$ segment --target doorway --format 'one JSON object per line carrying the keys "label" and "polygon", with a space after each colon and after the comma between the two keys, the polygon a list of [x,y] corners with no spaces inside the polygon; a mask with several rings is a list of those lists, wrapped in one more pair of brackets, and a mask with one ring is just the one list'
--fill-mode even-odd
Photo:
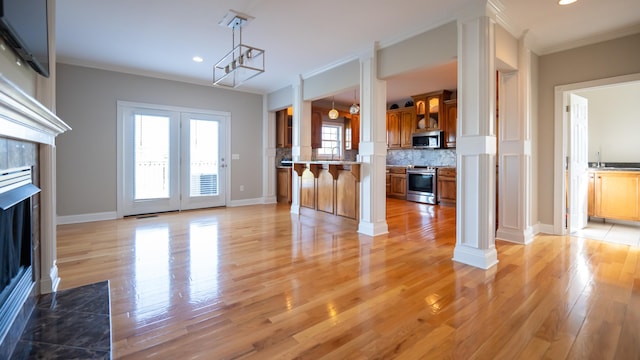
{"label": "doorway", "polygon": [[[586,151],[581,146],[588,145],[574,146],[577,140],[571,141],[571,125],[570,112],[564,111],[572,104],[572,94],[583,95],[590,90],[601,89],[640,82],[640,74],[628,75],[585,82],[559,86],[555,87],[555,126],[554,130],[555,136],[554,142],[555,146],[554,155],[554,234],[563,235],[578,230],[585,218],[581,213],[583,209],[582,201],[571,201],[572,193],[579,199],[583,199],[580,178],[575,172],[582,172],[582,165],[575,168],[571,165],[571,159],[580,158],[580,151]],[[588,151],[587,157],[589,162],[595,162],[595,151]],[[586,198],[586,191],[583,197]],[[572,217],[574,222],[572,226]]]}
{"label": "doorway", "polygon": [[226,190],[227,176],[226,147],[228,114],[203,110],[173,108],[164,106],[134,103],[118,102],[118,200],[117,207],[118,217],[190,209],[225,206],[227,197]]}

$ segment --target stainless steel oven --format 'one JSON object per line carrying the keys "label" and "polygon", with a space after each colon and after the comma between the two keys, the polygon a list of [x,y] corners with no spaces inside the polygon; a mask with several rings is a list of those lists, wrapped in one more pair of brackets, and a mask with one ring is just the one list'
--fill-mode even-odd
{"label": "stainless steel oven", "polygon": [[434,167],[424,166],[411,166],[407,168],[407,200],[431,204],[437,204],[437,177],[436,170]]}

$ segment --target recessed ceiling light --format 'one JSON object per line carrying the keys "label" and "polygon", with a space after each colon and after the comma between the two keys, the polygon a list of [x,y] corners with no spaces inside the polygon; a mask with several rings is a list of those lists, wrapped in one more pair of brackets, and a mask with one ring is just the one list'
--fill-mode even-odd
{"label": "recessed ceiling light", "polygon": [[578,0],[559,0],[558,4],[561,5],[567,5],[575,3]]}
{"label": "recessed ceiling light", "polygon": [[205,60],[201,57],[199,56],[195,56],[191,59],[195,62],[200,63],[204,61]]}

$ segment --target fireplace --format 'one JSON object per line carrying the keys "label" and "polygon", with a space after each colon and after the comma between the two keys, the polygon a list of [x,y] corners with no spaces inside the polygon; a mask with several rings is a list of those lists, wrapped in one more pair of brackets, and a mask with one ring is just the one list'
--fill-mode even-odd
{"label": "fireplace", "polygon": [[32,253],[33,245],[34,223],[32,213],[32,197],[41,190],[33,184],[31,167],[23,167],[14,169],[0,171],[0,338],[4,338],[32,291],[34,285]]}
{"label": "fireplace", "polygon": [[55,137],[71,128],[51,111],[0,74],[0,358],[9,358],[19,338],[40,294],[55,292],[60,281],[56,267],[55,214]]}

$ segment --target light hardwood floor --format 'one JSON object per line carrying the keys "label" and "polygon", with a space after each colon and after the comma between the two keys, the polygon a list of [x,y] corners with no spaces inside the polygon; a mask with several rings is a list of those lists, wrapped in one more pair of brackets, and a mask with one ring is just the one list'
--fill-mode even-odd
{"label": "light hardwood floor", "polygon": [[640,248],[570,237],[540,236],[526,246],[497,241],[499,264],[488,272],[451,261],[455,239],[455,209],[389,199],[387,209],[390,234],[373,238],[357,234],[355,222],[317,214],[299,217],[290,215],[288,206],[270,205],[215,209],[164,214],[154,217],[58,226],[58,263],[62,289],[109,279],[111,284],[113,338],[115,359],[136,359],[498,359],[640,359]]}

